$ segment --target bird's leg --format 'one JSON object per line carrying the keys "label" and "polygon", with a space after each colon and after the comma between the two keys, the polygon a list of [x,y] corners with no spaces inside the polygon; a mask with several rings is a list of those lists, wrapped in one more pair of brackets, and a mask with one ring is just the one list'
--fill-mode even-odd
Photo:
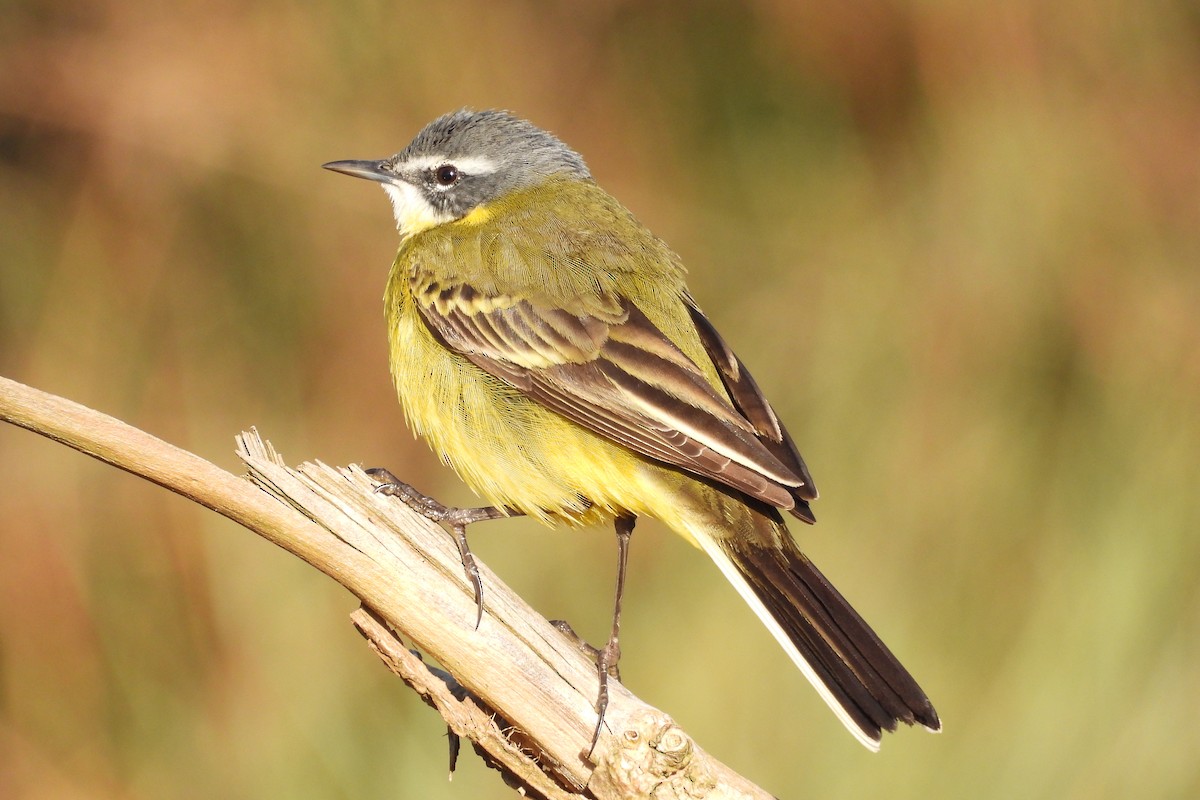
{"label": "bird's leg", "polygon": [[619,679],[618,663],[620,658],[619,634],[622,599],[626,574],[630,538],[636,521],[636,516],[628,515],[617,517],[614,523],[618,545],[618,558],[616,590],[611,632],[606,645],[598,651],[597,664],[600,684],[597,705],[598,718],[588,753],[589,759],[598,741],[608,702],[608,681],[611,676]]}
{"label": "bird's leg", "polygon": [[518,510],[491,506],[475,508],[448,507],[401,481],[385,468],[372,468],[364,472],[380,483],[374,491],[398,498],[414,511],[432,521],[449,527],[455,539],[466,575],[473,588],[477,609],[476,630],[480,627],[483,611],[483,589],[481,577],[475,560],[468,545],[466,534],[466,526],[475,522],[522,515]]}

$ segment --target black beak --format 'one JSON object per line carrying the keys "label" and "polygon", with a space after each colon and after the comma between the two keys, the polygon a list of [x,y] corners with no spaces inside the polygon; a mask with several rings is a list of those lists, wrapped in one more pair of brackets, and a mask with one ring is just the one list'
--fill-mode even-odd
{"label": "black beak", "polygon": [[379,182],[389,182],[396,179],[396,175],[389,169],[390,163],[386,161],[358,160],[343,160],[322,164],[323,168],[348,175]]}

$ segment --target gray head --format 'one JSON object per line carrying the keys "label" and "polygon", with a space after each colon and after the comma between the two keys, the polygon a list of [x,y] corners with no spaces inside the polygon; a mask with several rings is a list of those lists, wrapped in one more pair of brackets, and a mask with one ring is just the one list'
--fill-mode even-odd
{"label": "gray head", "polygon": [[553,135],[506,112],[461,110],[441,117],[428,124],[408,146],[390,158],[379,161],[341,161],[324,164],[325,168],[381,182],[392,200],[400,233],[411,233],[464,217],[476,208],[515,190],[535,185],[550,177],[562,174],[588,180],[591,176],[582,158]]}

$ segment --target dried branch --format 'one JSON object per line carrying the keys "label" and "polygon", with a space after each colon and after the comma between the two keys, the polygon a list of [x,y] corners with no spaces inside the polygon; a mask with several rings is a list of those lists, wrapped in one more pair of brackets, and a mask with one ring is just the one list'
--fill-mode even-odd
{"label": "dried branch", "polygon": [[[22,426],[162,486],[214,510],[298,556],[349,589],[367,608],[351,616],[380,658],[441,714],[452,732],[470,740],[478,753],[526,796],[548,798],[765,798],[770,796],[702,751],[667,715],[644,704],[617,682],[612,682],[605,729],[591,761],[586,756],[595,720],[593,705],[599,687],[596,669],[572,642],[518,597],[481,563],[480,568],[487,589],[486,612],[476,631],[474,600],[452,541],[445,531],[394,500],[375,494],[371,480],[357,467],[334,469],[319,463],[290,468],[254,431],[238,436],[238,453],[250,471],[250,481],[233,475],[200,458],[101,413],[0,377],[0,419]],[[400,635],[444,667],[453,678],[430,668],[400,640]]]}

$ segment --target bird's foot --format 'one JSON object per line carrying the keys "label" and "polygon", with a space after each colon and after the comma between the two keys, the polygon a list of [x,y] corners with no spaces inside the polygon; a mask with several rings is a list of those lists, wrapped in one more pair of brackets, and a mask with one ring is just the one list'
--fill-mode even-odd
{"label": "bird's foot", "polygon": [[[604,650],[593,646],[580,636],[566,620],[550,620],[550,624],[570,639],[576,648],[599,666]],[[614,662],[606,667],[606,672],[615,679],[620,680],[619,665]]]}
{"label": "bird's foot", "polygon": [[576,633],[571,625],[564,620],[552,620],[550,624],[568,637],[579,651],[583,653],[596,663],[599,680],[599,690],[595,707],[598,717],[596,725],[587,755],[590,758],[596,747],[604,721],[609,698],[609,679],[620,680],[619,662],[621,653],[619,642],[611,637],[603,648],[597,648],[591,645]]}
{"label": "bird's foot", "polygon": [[483,611],[483,588],[479,569],[467,542],[466,526],[472,523],[515,515],[514,511],[496,507],[464,508],[447,506],[401,481],[386,468],[365,469],[365,473],[380,483],[375,488],[376,492],[398,498],[414,511],[432,521],[447,526],[454,537],[467,578],[472,585],[477,608],[476,629],[480,627]]}

